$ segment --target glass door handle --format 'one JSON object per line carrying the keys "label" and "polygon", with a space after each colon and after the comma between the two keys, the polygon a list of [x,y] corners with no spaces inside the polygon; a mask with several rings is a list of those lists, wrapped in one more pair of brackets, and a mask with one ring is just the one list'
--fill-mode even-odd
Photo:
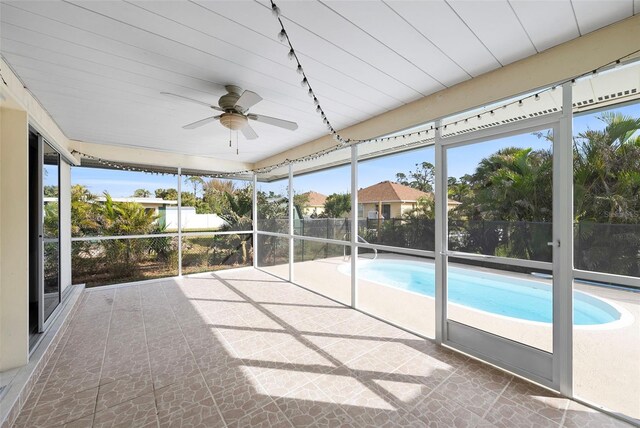
{"label": "glass door handle", "polygon": [[560,246],[560,240],[555,241],[547,242],[547,245],[550,246],[559,248]]}

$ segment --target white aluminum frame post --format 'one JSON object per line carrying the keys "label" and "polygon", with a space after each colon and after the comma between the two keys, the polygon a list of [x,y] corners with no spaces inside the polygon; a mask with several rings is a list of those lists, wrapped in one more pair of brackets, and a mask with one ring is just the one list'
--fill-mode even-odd
{"label": "white aluminum frame post", "polygon": [[295,257],[294,248],[294,218],[293,214],[294,210],[294,204],[293,197],[294,199],[293,178],[293,165],[290,163],[288,166],[288,207],[289,221],[288,225],[289,259],[289,281],[294,283],[294,255]]}
{"label": "white aluminum frame post", "polygon": [[258,269],[258,215],[257,192],[257,173],[253,173],[252,205],[252,215],[253,219],[252,223],[253,245],[253,267]]}
{"label": "white aluminum frame post", "polygon": [[559,121],[559,135],[554,135],[553,146],[553,278],[553,343],[554,361],[553,374],[560,392],[570,398],[573,394],[573,255],[574,251],[573,196],[573,122],[572,87],[571,83],[565,83],[562,87],[562,115]]}
{"label": "white aluminum frame post", "polygon": [[182,228],[181,213],[182,209],[181,202],[182,168],[178,167],[177,200],[178,205],[177,210],[178,232],[178,276],[181,277],[182,275]]}
{"label": "white aluminum frame post", "polygon": [[442,145],[441,136],[441,124],[438,120],[435,127],[435,230],[435,293],[434,297],[435,301],[435,336],[437,344],[442,344],[445,336],[443,332],[446,326],[446,317],[447,283],[446,279],[447,271],[447,258],[448,242],[447,207],[447,181],[446,152]]}
{"label": "white aluminum frame post", "polygon": [[351,145],[351,217],[350,240],[350,248],[351,256],[350,260],[351,272],[351,307],[355,309],[357,305],[358,273],[357,272],[358,244],[358,186],[358,149],[357,145]]}

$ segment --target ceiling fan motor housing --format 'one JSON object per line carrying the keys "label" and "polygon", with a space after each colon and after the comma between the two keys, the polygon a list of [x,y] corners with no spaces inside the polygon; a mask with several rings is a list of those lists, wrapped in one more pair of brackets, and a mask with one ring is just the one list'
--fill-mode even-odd
{"label": "ceiling fan motor housing", "polygon": [[226,111],[236,111],[236,103],[240,97],[242,92],[242,88],[234,85],[228,85],[224,87],[228,92],[228,93],[219,98],[218,104],[220,108]]}

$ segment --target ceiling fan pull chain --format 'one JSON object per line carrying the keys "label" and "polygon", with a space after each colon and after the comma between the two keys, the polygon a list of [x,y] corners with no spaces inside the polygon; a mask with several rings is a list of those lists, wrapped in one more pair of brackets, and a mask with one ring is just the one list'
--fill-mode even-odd
{"label": "ceiling fan pull chain", "polygon": [[229,143],[229,147],[232,147],[232,130],[233,129],[229,128],[230,134]]}
{"label": "ceiling fan pull chain", "polygon": [[238,133],[236,130],[236,154],[239,155],[238,140]]}

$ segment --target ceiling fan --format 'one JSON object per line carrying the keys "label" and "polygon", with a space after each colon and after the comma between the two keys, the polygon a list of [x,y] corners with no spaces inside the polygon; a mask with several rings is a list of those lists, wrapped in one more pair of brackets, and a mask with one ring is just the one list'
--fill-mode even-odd
{"label": "ceiling fan", "polygon": [[204,105],[214,110],[222,112],[222,114],[205,118],[183,126],[184,129],[194,129],[215,121],[219,120],[223,126],[231,130],[240,130],[247,139],[256,139],[258,136],[249,123],[249,119],[271,125],[295,131],[298,127],[297,123],[259,114],[248,113],[249,109],[263,99],[254,92],[232,85],[226,85],[225,89],[229,92],[218,99],[218,107],[204,102],[168,92],[161,92],[161,94],[198,104]]}

